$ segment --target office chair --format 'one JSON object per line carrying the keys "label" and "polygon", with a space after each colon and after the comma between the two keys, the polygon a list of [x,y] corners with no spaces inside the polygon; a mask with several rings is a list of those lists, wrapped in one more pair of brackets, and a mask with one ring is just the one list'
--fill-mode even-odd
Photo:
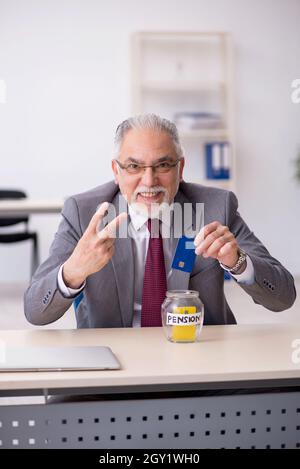
{"label": "office chair", "polygon": [[[39,264],[38,243],[38,235],[36,232],[32,232],[28,231],[28,223],[29,219],[30,218],[27,216],[16,218],[6,218],[0,217],[0,228],[15,225],[21,223],[25,223],[25,230],[20,232],[0,233],[0,243],[11,243],[20,242],[28,240],[31,240],[33,244],[32,246],[31,267],[31,276],[32,276]],[[0,200],[6,199],[7,200],[18,199],[22,199],[27,197],[25,192],[18,190],[0,190]]]}

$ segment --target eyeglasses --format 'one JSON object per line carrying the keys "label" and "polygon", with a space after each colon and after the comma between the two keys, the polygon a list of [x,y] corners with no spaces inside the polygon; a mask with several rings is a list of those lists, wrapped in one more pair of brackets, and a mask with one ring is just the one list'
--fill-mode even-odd
{"label": "eyeglasses", "polygon": [[121,169],[126,171],[129,174],[135,175],[140,174],[147,168],[152,168],[152,169],[154,173],[163,174],[167,173],[177,166],[177,165],[182,158],[180,158],[175,161],[165,161],[157,163],[153,165],[143,165],[136,163],[132,162],[125,165],[121,164],[117,159],[113,159]]}

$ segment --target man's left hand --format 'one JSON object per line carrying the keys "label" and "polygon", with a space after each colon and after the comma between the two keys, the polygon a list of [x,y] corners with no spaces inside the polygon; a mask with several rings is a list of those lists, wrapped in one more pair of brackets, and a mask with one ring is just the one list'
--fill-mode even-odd
{"label": "man's left hand", "polygon": [[214,258],[229,268],[231,268],[237,263],[239,256],[239,247],[234,235],[229,230],[229,228],[216,221],[215,221],[203,227],[195,238],[194,243],[196,247],[195,251],[197,255],[202,254],[204,258],[210,257]]}

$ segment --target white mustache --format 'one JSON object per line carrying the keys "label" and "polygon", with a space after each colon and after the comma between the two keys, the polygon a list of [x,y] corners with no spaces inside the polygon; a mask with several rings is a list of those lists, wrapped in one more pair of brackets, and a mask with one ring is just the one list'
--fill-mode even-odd
{"label": "white mustache", "polygon": [[137,188],[134,193],[134,197],[136,198],[139,193],[151,193],[155,194],[161,192],[162,192],[165,194],[167,193],[166,189],[164,187],[160,186],[155,186],[150,188],[145,186],[141,186]]}

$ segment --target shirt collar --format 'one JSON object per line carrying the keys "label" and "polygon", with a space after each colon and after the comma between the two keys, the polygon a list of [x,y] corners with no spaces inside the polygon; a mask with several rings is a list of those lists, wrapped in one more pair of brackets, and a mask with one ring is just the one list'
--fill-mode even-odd
{"label": "shirt collar", "polygon": [[134,210],[132,206],[130,205],[128,206],[131,222],[133,226],[136,231],[139,231],[141,227],[145,224],[148,218],[145,214],[140,213]]}

